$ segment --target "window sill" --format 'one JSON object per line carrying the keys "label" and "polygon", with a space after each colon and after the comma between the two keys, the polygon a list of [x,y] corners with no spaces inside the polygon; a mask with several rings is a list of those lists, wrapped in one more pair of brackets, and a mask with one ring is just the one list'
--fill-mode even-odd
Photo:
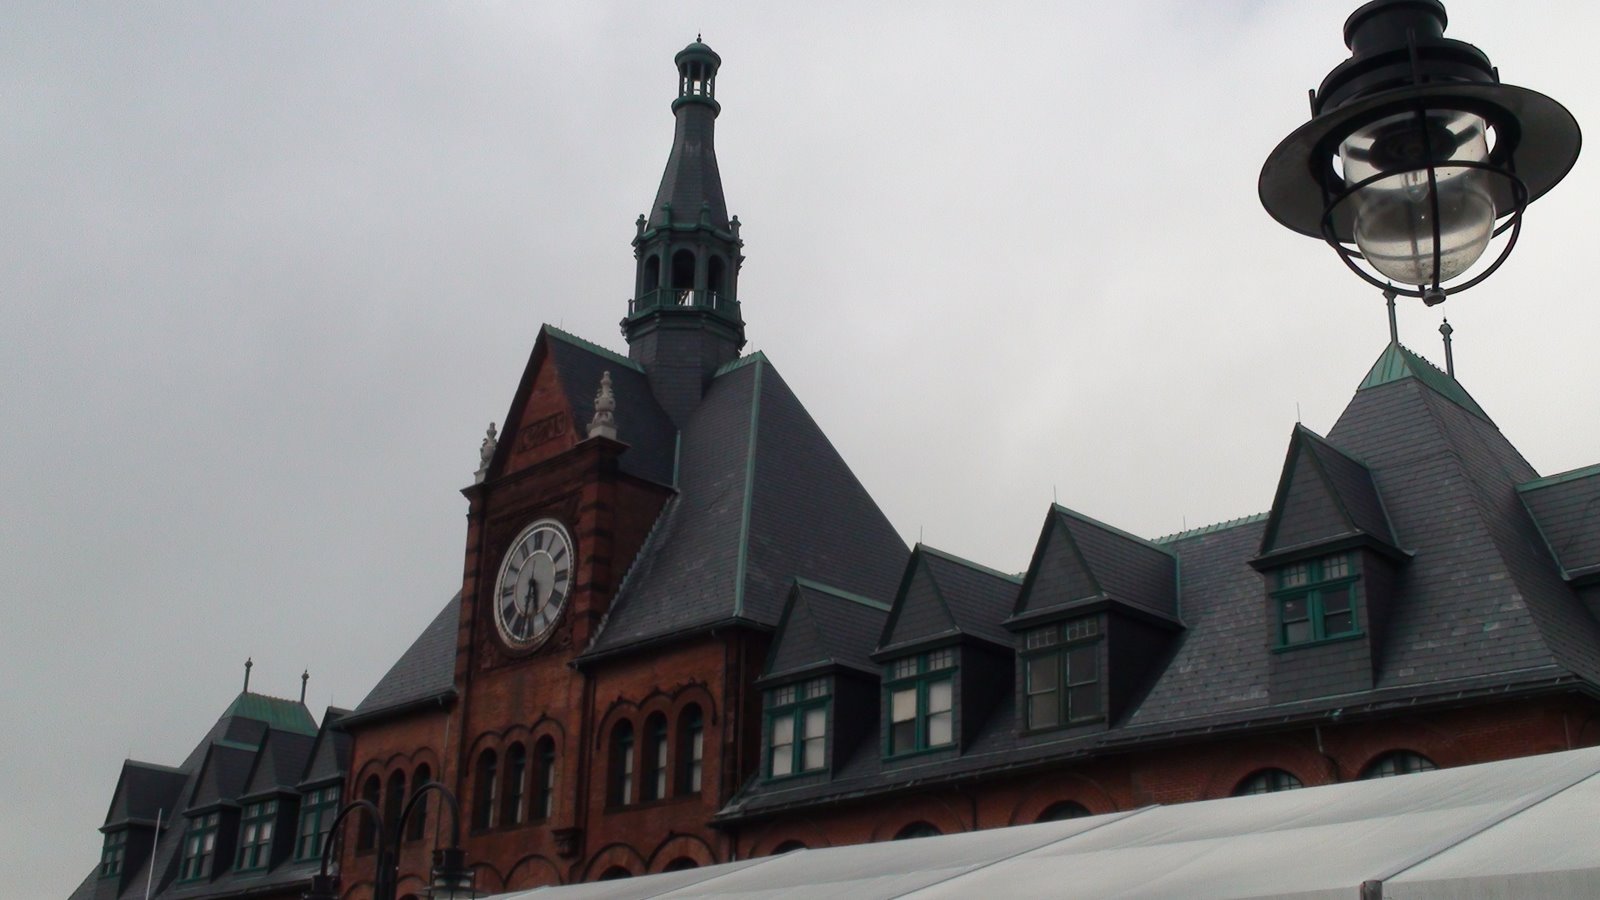
{"label": "window sill", "polygon": [[1278,644],[1271,649],[1273,653],[1286,653],[1308,648],[1318,647],[1361,639],[1366,637],[1365,632],[1357,631],[1330,637],[1291,644]]}
{"label": "window sill", "polygon": [[1036,728],[1023,728],[1020,736],[1029,737],[1060,733],[1095,725],[1104,725],[1108,719],[1102,715],[1094,717],[1075,720],[1058,725]]}
{"label": "window sill", "polygon": [[762,781],[769,784],[794,781],[829,774],[829,768],[825,766],[813,769],[781,775],[768,775],[763,777]]}
{"label": "window sill", "polygon": [[955,751],[958,745],[952,742],[947,744],[913,750],[902,751],[897,753],[886,754],[881,758],[886,762],[893,762],[941,753]]}

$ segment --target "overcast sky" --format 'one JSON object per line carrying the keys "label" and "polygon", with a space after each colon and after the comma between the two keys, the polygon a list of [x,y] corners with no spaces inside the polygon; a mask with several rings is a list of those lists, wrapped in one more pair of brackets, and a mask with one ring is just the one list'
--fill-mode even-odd
{"label": "overcast sky", "polygon": [[[1268,151],[1308,117],[1306,91],[1345,56],[1340,27],[1357,2],[1239,2],[772,4],[10,4],[0,38],[0,661],[0,882],[65,896],[98,859],[100,825],[124,757],[176,765],[238,691],[247,655],[258,691],[293,697],[308,667],[310,707],[354,706],[460,584],[467,485],[486,424],[502,421],[539,325],[547,321],[614,349],[633,280],[632,221],[652,200],[672,138],[673,54],[700,31],[722,56],[718,153],[727,196],[748,244],[740,285],[751,350],[765,350],[903,535],[1010,572],[1024,568],[1051,499],[1149,538],[1267,509],[1295,419],[1325,434],[1388,339],[1382,300],[1320,244],[1279,227],[1259,207],[1255,181]],[[1600,462],[1600,306],[1591,292],[1598,176],[1592,155],[1529,212],[1518,252],[1488,283],[1433,310],[1403,302],[1401,339],[1440,364],[1439,313],[1450,315],[1459,378],[1542,474]],[[1547,92],[1600,128],[1599,5],[1451,0],[1451,35],[1485,48],[1507,81]]]}

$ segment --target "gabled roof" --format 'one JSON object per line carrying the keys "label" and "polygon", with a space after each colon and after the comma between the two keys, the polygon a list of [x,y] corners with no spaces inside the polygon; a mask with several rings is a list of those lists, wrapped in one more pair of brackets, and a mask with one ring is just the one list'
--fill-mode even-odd
{"label": "gabled roof", "polygon": [[870,597],[891,596],[905,558],[905,546],[871,498],[765,356],[757,352],[720,369],[681,433],[676,497],[666,507],[624,581],[588,658],[731,621],[769,628],[777,623],[791,582],[797,577],[829,583],[844,591]]}
{"label": "gabled roof", "polygon": [[273,729],[268,731],[253,762],[252,768],[241,792],[241,796],[250,797],[279,792],[293,792],[302,779],[310,754],[317,739],[316,735],[310,735]]}
{"label": "gabled roof", "polygon": [[1178,618],[1177,589],[1177,557],[1168,549],[1059,505],[1052,505],[1012,613],[1018,619],[1069,610],[1105,599],[1126,605],[1175,623]]}
{"label": "gabled roof", "polygon": [[361,702],[345,723],[377,716],[425,702],[441,702],[454,694],[455,643],[458,629],[460,596],[458,592],[444,607]]}
{"label": "gabled roof", "polygon": [[1364,536],[1391,550],[1398,550],[1398,543],[1369,468],[1302,425],[1296,423],[1260,550],[1262,557],[1288,553],[1342,539]]}
{"label": "gabled roof", "polygon": [[918,543],[913,551],[879,641],[878,654],[888,653],[945,637],[970,636],[1009,647],[1014,639],[1000,624],[1014,605],[1021,582],[1020,577],[1002,573]]}
{"label": "gabled roof", "polygon": [[130,822],[155,822],[159,813],[170,818],[179,801],[187,775],[181,769],[130,760],[125,760],[105,821],[107,826]]}
{"label": "gabled roof", "polygon": [[1575,581],[1600,576],[1600,464],[1517,485],[1520,499],[1534,520],[1551,554],[1560,566],[1565,578]]}
{"label": "gabled roof", "polygon": [[341,779],[348,770],[353,738],[347,731],[337,725],[345,716],[349,715],[349,711],[330,707],[325,713],[322,728],[317,737],[308,762],[298,786],[308,786],[335,779]]}
{"label": "gabled roof", "polygon": [[234,802],[241,796],[256,754],[256,748],[227,741],[217,741],[210,746],[184,809],[203,809],[217,804]]}
{"label": "gabled roof", "polygon": [[830,666],[843,666],[876,675],[877,669],[870,657],[890,608],[888,604],[802,579],[796,579],[778,626],[764,677],[773,678]]}
{"label": "gabled roof", "polygon": [[617,463],[624,472],[662,484],[671,484],[677,430],[658,404],[642,369],[632,360],[546,324],[540,333],[572,413],[572,426],[580,436],[587,434],[587,428],[594,415],[594,401],[603,373],[610,372],[616,404],[617,439],[630,445]]}

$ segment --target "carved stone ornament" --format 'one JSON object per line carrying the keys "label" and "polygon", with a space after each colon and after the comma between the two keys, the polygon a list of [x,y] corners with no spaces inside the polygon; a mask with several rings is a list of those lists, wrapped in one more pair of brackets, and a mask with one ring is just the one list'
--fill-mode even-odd
{"label": "carved stone ornament", "polygon": [[612,388],[609,370],[602,373],[600,386],[595,399],[595,413],[588,427],[588,437],[603,437],[613,440],[617,439],[617,429],[614,415],[616,403]]}
{"label": "carved stone ornament", "polygon": [[480,465],[475,474],[475,483],[481,483],[485,478],[497,445],[497,436],[495,423],[491,422],[480,447]]}

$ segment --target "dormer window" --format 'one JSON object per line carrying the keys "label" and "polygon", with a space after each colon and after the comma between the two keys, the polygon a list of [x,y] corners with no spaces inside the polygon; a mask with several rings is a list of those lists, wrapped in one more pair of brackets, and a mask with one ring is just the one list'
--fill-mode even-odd
{"label": "dormer window", "polygon": [[1026,726],[1029,731],[1046,730],[1077,723],[1097,720],[1103,717],[1100,686],[1100,652],[1101,632],[1098,617],[1086,617],[1032,629],[1025,633],[1023,659],[1026,699]]}
{"label": "dormer window", "polygon": [[822,677],[768,691],[768,776],[774,778],[820,770],[827,767],[826,747],[829,705],[832,691],[830,678]]}
{"label": "dormer window", "polygon": [[954,743],[953,713],[955,652],[952,647],[895,660],[890,666],[886,685],[889,719],[886,752],[891,756],[948,746]]}
{"label": "dormer window", "polygon": [[125,862],[128,831],[125,828],[105,833],[101,862],[98,875],[102,878],[109,878],[118,876],[122,873]]}
{"label": "dormer window", "polygon": [[297,840],[295,858],[300,860],[319,859],[339,806],[340,788],[335,785],[307,792],[304,796]]}
{"label": "dormer window", "polygon": [[1291,564],[1277,570],[1277,588],[1273,593],[1278,613],[1278,643],[1280,647],[1291,647],[1359,634],[1355,603],[1356,579],[1355,570],[1349,554],[1341,553]]}
{"label": "dormer window", "polygon": [[276,799],[245,804],[241,824],[237,868],[242,871],[265,868],[270,862],[272,840],[277,809]]}
{"label": "dormer window", "polygon": [[219,823],[219,813],[212,812],[207,814],[190,817],[184,836],[179,872],[179,881],[198,880],[210,876],[216,845],[216,840]]}

